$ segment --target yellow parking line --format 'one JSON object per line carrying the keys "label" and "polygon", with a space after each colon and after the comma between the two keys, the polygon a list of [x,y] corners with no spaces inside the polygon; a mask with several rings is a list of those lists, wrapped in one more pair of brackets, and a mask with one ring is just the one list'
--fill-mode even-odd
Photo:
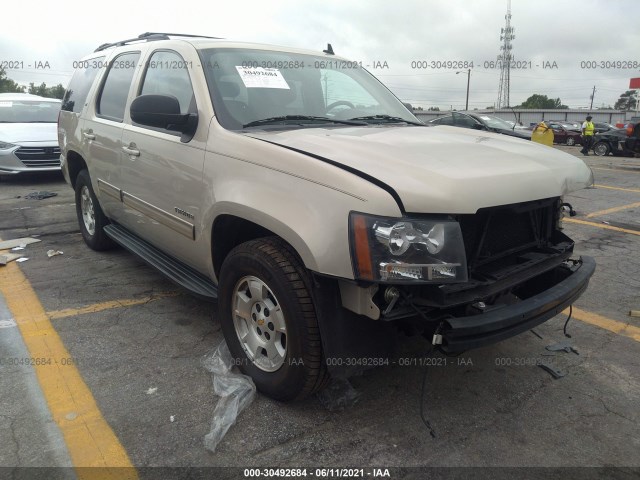
{"label": "yellow parking line", "polygon": [[564,218],[562,222],[572,223],[591,226],[599,228],[611,230],[626,233],[637,235],[640,235],[640,231],[622,228],[609,225],[603,224],[572,218]]}
{"label": "yellow parking line", "polygon": [[637,171],[629,169],[614,168],[600,167],[591,167],[592,169],[599,170],[605,170],[618,171],[632,173],[640,173],[640,170]]}
{"label": "yellow parking line", "polygon": [[67,317],[80,315],[90,313],[94,313],[110,309],[143,304],[162,298],[175,296],[179,295],[179,292],[166,292],[136,299],[122,299],[98,303],[79,308],[71,308],[67,309],[50,311],[46,312],[47,316],[52,320],[55,320]]}
{"label": "yellow parking line", "polygon": [[597,188],[601,188],[614,190],[623,191],[627,191],[631,192],[640,193],[640,189],[627,188],[610,186],[606,185],[597,184],[593,185]]}
{"label": "yellow parking line", "polygon": [[602,210],[590,213],[585,216],[586,218],[590,218],[620,211],[629,209],[634,208],[640,207],[640,201],[635,203],[629,204]]}
{"label": "yellow parking line", "polygon": [[84,382],[77,368],[73,365],[72,358],[51,323],[30,283],[14,262],[0,268],[0,289],[21,333],[30,356],[34,361],[34,368],[41,388],[54,420],[61,430],[77,475],[81,479],[137,479],[138,475],[122,445],[102,415],[90,390]]}
{"label": "yellow parking line", "polygon": [[[608,318],[591,312],[585,311],[574,306],[572,317],[578,320],[627,337],[639,342],[640,342],[640,328],[614,320]],[[568,316],[569,310],[567,309],[562,312]]]}

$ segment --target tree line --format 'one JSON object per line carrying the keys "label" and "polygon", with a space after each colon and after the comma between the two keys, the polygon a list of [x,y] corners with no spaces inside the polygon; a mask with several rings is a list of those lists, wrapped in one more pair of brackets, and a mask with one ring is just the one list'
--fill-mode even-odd
{"label": "tree line", "polygon": [[62,99],[66,88],[61,84],[49,87],[43,81],[40,85],[36,86],[34,82],[31,82],[28,87],[20,85],[13,80],[7,77],[5,69],[0,66],[0,93],[27,93],[44,97]]}

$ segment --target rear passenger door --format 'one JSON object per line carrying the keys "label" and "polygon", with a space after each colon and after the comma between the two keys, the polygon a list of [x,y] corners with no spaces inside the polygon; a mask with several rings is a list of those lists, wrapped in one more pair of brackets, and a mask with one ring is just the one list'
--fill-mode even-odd
{"label": "rear passenger door", "polygon": [[127,102],[135,77],[138,72],[137,68],[140,58],[140,51],[132,51],[118,54],[106,64],[107,71],[102,79],[94,102],[87,107],[87,118],[82,127],[82,139],[88,159],[89,171],[94,189],[107,216],[116,220],[120,219],[122,215],[122,207],[119,190],[122,179],[119,170],[122,153],[122,144],[121,140]]}
{"label": "rear passenger door", "polygon": [[[193,267],[206,272],[198,252],[196,241],[200,239],[201,233],[198,223],[202,216],[203,191],[202,178],[206,140],[208,131],[208,120],[200,118],[194,138],[186,138],[179,132],[136,124],[129,119],[123,131],[122,146],[126,149],[121,165],[124,212],[123,223],[141,237]],[[206,99],[196,99],[192,77],[201,70],[193,48],[189,45],[150,51],[145,61],[142,74],[134,97],[149,94],[175,96],[179,102],[181,113],[198,113],[199,107]]]}

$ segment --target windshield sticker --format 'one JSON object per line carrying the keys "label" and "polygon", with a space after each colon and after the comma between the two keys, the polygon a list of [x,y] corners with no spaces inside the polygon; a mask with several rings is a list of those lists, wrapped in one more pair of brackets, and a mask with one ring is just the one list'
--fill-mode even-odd
{"label": "windshield sticker", "polygon": [[262,88],[285,89],[291,89],[278,69],[273,68],[249,67],[235,66],[244,84],[248,88]]}
{"label": "windshield sticker", "polygon": [[0,101],[0,107],[12,107],[12,102],[10,101]]}
{"label": "windshield sticker", "polygon": [[482,120],[488,120],[486,121],[490,120],[490,117],[484,116],[480,116],[480,118],[484,119]]}

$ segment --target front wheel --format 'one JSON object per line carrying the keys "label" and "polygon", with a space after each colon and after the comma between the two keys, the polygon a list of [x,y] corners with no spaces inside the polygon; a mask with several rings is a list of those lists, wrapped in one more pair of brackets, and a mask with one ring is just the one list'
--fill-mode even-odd
{"label": "front wheel", "polygon": [[234,248],[225,259],[221,268],[219,298],[219,317],[224,335],[231,354],[242,371],[252,377],[258,390],[275,399],[285,401],[301,399],[325,386],[329,378],[324,361],[315,307],[310,292],[308,277],[303,265],[291,247],[277,237],[268,237],[247,242]]}
{"label": "front wheel", "polygon": [[78,174],[75,184],[75,199],[77,216],[81,232],[85,243],[92,249],[98,251],[108,250],[115,246],[114,242],[105,234],[103,228],[110,223],[109,220],[103,212],[94,193],[88,171],[85,169]]}
{"label": "front wheel", "polygon": [[593,150],[596,156],[607,156],[610,151],[609,145],[607,143],[603,142],[599,142],[594,145]]}

